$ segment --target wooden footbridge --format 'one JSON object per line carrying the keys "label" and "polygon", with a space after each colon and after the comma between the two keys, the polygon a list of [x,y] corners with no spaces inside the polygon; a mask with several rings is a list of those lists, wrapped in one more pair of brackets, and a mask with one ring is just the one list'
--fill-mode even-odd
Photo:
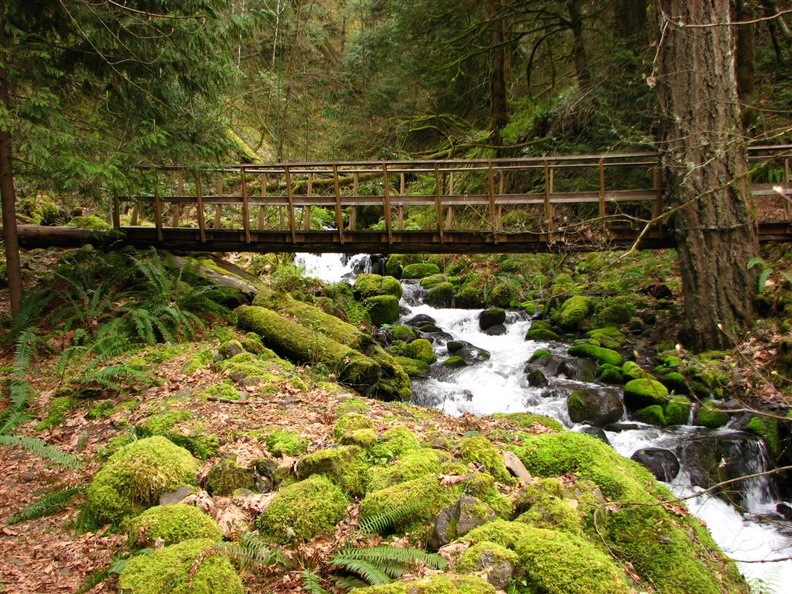
{"label": "wooden footbridge", "polygon": [[[646,228],[648,223],[665,212],[658,153],[632,153],[585,156],[533,157],[510,159],[312,163],[227,166],[209,170],[169,167],[141,169],[140,187],[128,196],[113,198],[112,231],[20,226],[21,247],[72,246],[87,242],[120,244],[185,251],[389,253],[491,253],[625,249],[639,242],[640,248],[664,248],[673,245],[667,228],[661,220]],[[748,155],[753,168],[751,192],[760,214],[759,229],[761,241],[792,241],[792,170],[792,145],[752,147]]]}

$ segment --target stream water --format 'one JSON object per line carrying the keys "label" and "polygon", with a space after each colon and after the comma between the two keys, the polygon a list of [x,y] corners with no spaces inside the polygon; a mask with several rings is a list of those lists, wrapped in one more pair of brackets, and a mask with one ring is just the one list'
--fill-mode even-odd
{"label": "stream water", "polygon": [[[446,346],[448,340],[463,340],[491,353],[490,359],[469,366],[433,373],[431,378],[413,380],[413,403],[420,406],[436,407],[451,415],[459,415],[468,412],[481,416],[498,412],[530,412],[555,418],[568,428],[576,430],[566,410],[566,397],[575,382],[569,382],[561,389],[549,391],[528,386],[524,370],[525,364],[537,349],[545,348],[565,354],[563,346],[524,340],[525,334],[531,323],[530,319],[518,313],[508,313],[505,334],[492,336],[480,331],[478,321],[480,310],[438,309],[421,303],[421,289],[415,284],[404,281],[405,292],[402,300],[403,322],[420,314],[431,316],[444,333],[435,338],[434,347],[440,361],[448,356]],[[696,483],[696,470],[686,465],[685,452],[687,445],[705,437],[712,437],[713,430],[689,426],[664,429],[632,422],[622,431],[606,431],[606,436],[613,447],[626,458],[646,446],[676,451],[683,468],[668,486],[683,499],[692,513],[705,522],[714,539],[725,552],[738,562],[738,567],[750,582],[754,592],[765,594],[784,594],[792,592],[792,523],[784,520],[776,512],[778,497],[770,481],[759,477],[748,482],[742,504],[746,511],[742,513],[722,499],[705,493]],[[357,273],[367,270],[367,256],[346,257],[330,254],[319,256],[300,254],[296,262],[308,275],[326,282],[352,281]],[[733,455],[740,458],[746,475],[767,470],[770,464],[762,442],[727,427],[715,431],[715,436],[739,444]]]}

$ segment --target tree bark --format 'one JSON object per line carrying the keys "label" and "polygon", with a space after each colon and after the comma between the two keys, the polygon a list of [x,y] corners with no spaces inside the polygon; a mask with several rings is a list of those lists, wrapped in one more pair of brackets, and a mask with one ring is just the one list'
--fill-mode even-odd
{"label": "tree bark", "polygon": [[[0,128],[0,199],[2,203],[3,237],[11,311],[13,317],[18,316],[21,310],[22,290],[22,279],[16,217],[16,200],[13,175],[11,133],[7,120]],[[10,113],[10,80],[5,58],[0,63],[0,102],[7,113]],[[5,0],[0,0],[0,48],[7,57],[8,41],[5,28]]]}
{"label": "tree bark", "polygon": [[741,136],[729,14],[729,0],[710,0],[706,2],[689,2],[685,0],[660,0],[661,28],[664,33],[658,52],[659,76],[657,86],[664,115],[662,142],[668,203],[675,209],[672,219],[681,271],[687,330],[681,338],[685,346],[698,350],[733,347],[730,336],[740,336],[749,326],[754,316],[755,274],[746,269],[749,259],[758,253],[756,223],[750,204],[745,143]]}
{"label": "tree bark", "polygon": [[[757,111],[752,107],[754,88],[754,25],[736,25],[734,33],[736,37],[736,72],[737,90],[740,106],[743,129],[747,130],[753,127],[757,120]],[[754,16],[751,5],[745,0],[734,0],[733,21],[738,22],[751,20]]]}
{"label": "tree bark", "polygon": [[489,129],[492,135],[493,141],[497,146],[501,144],[501,131],[509,122],[506,83],[506,51],[501,0],[490,0],[487,4],[487,14],[490,30],[490,68],[489,72],[490,100],[490,116]]}
{"label": "tree bark", "polygon": [[572,55],[578,84],[581,90],[585,90],[590,86],[591,78],[583,35],[583,19],[578,0],[566,0],[566,5],[569,17],[570,26],[573,36]]}

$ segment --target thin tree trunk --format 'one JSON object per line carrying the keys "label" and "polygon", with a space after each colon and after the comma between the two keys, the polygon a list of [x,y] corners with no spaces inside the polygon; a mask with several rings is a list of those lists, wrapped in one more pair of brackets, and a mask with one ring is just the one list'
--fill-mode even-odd
{"label": "thin tree trunk", "polygon": [[490,119],[489,128],[494,142],[497,146],[501,144],[500,132],[508,123],[508,109],[506,85],[506,53],[503,18],[501,0],[490,0],[487,4],[487,16],[490,28],[490,70],[489,74],[490,92]]}
{"label": "thin tree trunk", "polygon": [[[10,300],[11,312],[14,317],[18,316],[21,310],[22,290],[22,279],[16,217],[16,200],[13,175],[11,134],[7,123],[0,128],[0,198],[2,202],[3,236]],[[0,102],[8,114],[10,110],[10,82],[8,70],[0,60]],[[0,47],[5,54],[8,48],[8,41],[5,28],[5,0],[0,0]]]}
{"label": "thin tree trunk", "polygon": [[660,72],[658,90],[664,112],[663,149],[667,181],[668,203],[677,208],[672,220],[682,276],[686,321],[686,335],[681,338],[686,346],[699,350],[734,346],[719,325],[730,335],[739,336],[747,329],[754,316],[755,275],[747,269],[748,260],[759,252],[755,221],[750,207],[745,144],[740,134],[740,124],[729,19],[729,0],[711,0],[707,2],[689,2],[685,0],[660,0],[661,26],[665,33],[658,51]]}
{"label": "thin tree trunk", "polygon": [[583,35],[583,19],[578,0],[566,0],[566,4],[569,16],[570,24],[573,36],[572,55],[579,87],[583,90],[587,89],[590,85],[591,81],[591,75],[588,62]]}

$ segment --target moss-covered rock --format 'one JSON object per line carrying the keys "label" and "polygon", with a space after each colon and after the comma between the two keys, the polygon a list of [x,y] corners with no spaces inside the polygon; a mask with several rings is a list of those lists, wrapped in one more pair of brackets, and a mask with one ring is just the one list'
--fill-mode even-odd
{"label": "moss-covered rock", "polygon": [[588,297],[579,295],[568,298],[562,305],[557,315],[556,322],[566,331],[577,331],[581,329],[584,321],[590,313],[593,307],[593,301]]}
{"label": "moss-covered rock", "polygon": [[582,387],[572,392],[567,399],[567,408],[570,419],[573,423],[587,423],[597,427],[602,427],[618,421],[623,416],[623,406],[622,401],[615,389]]}
{"label": "moss-covered rock", "polygon": [[430,289],[444,282],[448,282],[449,278],[443,274],[437,274],[425,277],[420,280],[420,286],[426,289]]}
{"label": "moss-covered rock", "polygon": [[529,340],[541,342],[555,341],[560,339],[560,335],[548,321],[537,320],[532,322],[525,338]]}
{"label": "moss-covered rock", "polygon": [[126,531],[132,543],[149,547],[161,538],[165,546],[192,539],[210,539],[214,541],[219,541],[223,535],[222,531],[215,521],[203,511],[192,505],[176,504],[172,505],[160,505],[148,509],[128,522],[126,526]]}
{"label": "moss-covered rock", "polygon": [[353,290],[356,296],[362,300],[376,296],[388,295],[396,297],[397,301],[402,297],[403,292],[403,288],[400,282],[392,276],[383,276],[376,274],[365,273],[358,275],[353,286]]}
{"label": "moss-covered rock", "polygon": [[779,430],[779,423],[776,418],[764,416],[753,416],[745,426],[745,430],[763,438],[769,450],[773,455],[777,455],[780,451]]}
{"label": "moss-covered rock", "polygon": [[354,445],[359,446],[365,449],[369,449],[378,443],[379,439],[376,430],[365,428],[352,431],[345,434],[341,437],[340,442],[343,445]]}
{"label": "moss-covered rock", "polygon": [[597,376],[600,382],[608,384],[620,384],[624,383],[624,378],[621,369],[617,366],[606,364],[602,364],[597,370]]}
{"label": "moss-covered rock", "polygon": [[346,493],[352,495],[362,495],[366,488],[368,466],[363,459],[363,451],[359,446],[351,445],[315,451],[302,457],[299,461],[297,467],[298,477],[303,478],[318,474],[326,476],[340,487]]}
{"label": "moss-covered rock", "polygon": [[435,307],[451,307],[454,299],[454,289],[452,283],[448,282],[443,282],[428,290],[424,298],[424,302],[428,305]]}
{"label": "moss-covered rock", "polygon": [[570,347],[568,351],[570,355],[593,360],[603,364],[607,364],[615,366],[620,366],[623,362],[623,358],[621,354],[611,349],[599,346],[589,343],[579,343]]}
{"label": "moss-covered rock", "polygon": [[411,342],[407,346],[407,351],[405,354],[409,357],[423,362],[430,365],[436,361],[437,357],[432,347],[432,343],[427,339],[423,338],[419,338]]}
{"label": "moss-covered rock", "polygon": [[440,269],[437,264],[429,262],[422,262],[420,263],[414,263],[405,265],[402,270],[401,277],[403,279],[422,279],[429,276],[435,275],[440,273]]}
{"label": "moss-covered rock", "polygon": [[164,437],[156,436],[136,441],[123,447],[111,456],[89,485],[87,493],[89,502],[88,512],[91,518],[98,522],[117,524],[126,516],[136,515],[157,502],[161,494],[172,491],[185,484],[196,485],[198,463],[186,449],[177,446]]}
{"label": "moss-covered rock", "polygon": [[456,292],[454,298],[454,303],[457,308],[466,309],[477,309],[484,306],[483,294],[481,288],[471,283],[464,283]]}
{"label": "moss-covered rock", "polygon": [[608,327],[597,328],[586,333],[585,336],[590,340],[594,341],[600,346],[614,350],[621,349],[626,343],[626,338],[622,332],[616,328],[608,326]]}
{"label": "moss-covered rock", "polygon": [[654,379],[646,378],[640,378],[629,381],[624,387],[624,398],[625,406],[630,410],[635,410],[654,405],[658,405],[663,407],[667,404],[669,393],[667,388],[662,384]]}
{"label": "moss-covered rock", "polygon": [[691,402],[684,396],[673,396],[664,411],[665,420],[667,425],[671,426],[676,425],[683,425],[687,424],[690,417],[690,413],[692,406]]}
{"label": "moss-covered rock", "polygon": [[230,495],[239,488],[249,489],[253,487],[255,479],[254,473],[252,469],[243,467],[237,464],[236,459],[224,458],[211,467],[204,480],[204,484],[207,491],[212,495],[221,496],[226,495]]}
{"label": "moss-covered rock", "polygon": [[408,343],[416,339],[417,335],[413,329],[408,326],[404,325],[395,325],[392,329],[392,336],[394,341],[402,341]]}
{"label": "moss-covered rock", "polygon": [[392,463],[386,466],[380,466],[372,468],[368,486],[370,491],[374,491],[393,486],[406,481],[423,477],[430,474],[436,475],[441,472],[443,462],[450,459],[449,455],[439,450],[427,448],[422,448],[406,452]]}
{"label": "moss-covered rock", "polygon": [[308,540],[318,535],[331,533],[336,525],[345,515],[349,501],[341,489],[327,477],[317,474],[279,490],[270,504],[256,521],[264,536],[283,543]]}
{"label": "moss-covered rock", "polygon": [[401,367],[410,378],[417,377],[425,377],[429,375],[431,368],[429,364],[423,361],[404,356],[395,356],[394,359]]}
{"label": "moss-covered rock", "polygon": [[473,436],[462,440],[460,444],[460,454],[465,460],[479,464],[498,481],[507,484],[512,484],[514,480],[506,468],[503,457],[498,449],[486,438],[479,436]]}
{"label": "moss-covered rock", "polygon": [[351,412],[342,415],[337,420],[334,426],[332,434],[334,439],[339,442],[345,434],[361,429],[375,429],[374,425],[370,418],[364,414],[360,413]]}
{"label": "moss-covered rock", "polygon": [[99,230],[107,230],[113,227],[105,220],[96,215],[90,215],[88,216],[77,216],[72,218],[67,224],[67,226],[84,229]]}
{"label": "moss-covered rock", "polygon": [[400,581],[389,584],[356,589],[362,594],[496,594],[495,588],[481,577],[469,575],[456,575],[447,573],[406,581]]}
{"label": "moss-covered rock", "polygon": [[637,421],[648,424],[663,427],[667,425],[663,409],[660,405],[652,405],[635,411],[634,417]]}
{"label": "moss-covered rock", "polygon": [[379,327],[385,324],[391,324],[398,320],[400,314],[399,307],[399,301],[397,297],[390,295],[379,295],[366,298],[363,303],[367,311],[372,324]]}
{"label": "moss-covered rock", "polygon": [[[221,555],[203,555],[216,544],[212,539],[192,539],[159,549],[148,555],[138,555],[129,560],[119,579],[118,585],[120,594],[218,594],[244,594],[244,588],[239,576],[228,558]],[[198,558],[202,557],[201,563],[196,565]]]}
{"label": "moss-covered rock", "polygon": [[405,426],[401,425],[396,425],[383,433],[381,441],[372,447],[370,453],[372,458],[378,460],[390,460],[407,452],[421,448],[419,440],[411,430]]}
{"label": "moss-covered rock", "polygon": [[505,590],[512,583],[512,579],[519,562],[519,558],[515,552],[495,543],[485,541],[477,543],[469,547],[460,557],[453,568],[457,573],[484,575],[489,583],[498,590]]}
{"label": "moss-covered rock", "polygon": [[522,488],[518,494],[514,503],[520,514],[515,521],[530,524],[536,527],[558,530],[578,535],[583,535],[583,528],[581,517],[590,511],[574,498],[567,498],[563,484],[559,479],[547,478]]}
{"label": "moss-covered rock", "polygon": [[634,361],[625,361],[622,367],[622,372],[625,378],[629,380],[638,379],[652,379],[651,375],[647,372]]}
{"label": "moss-covered rock", "polygon": [[296,433],[286,430],[278,430],[267,436],[265,441],[267,449],[273,456],[296,456],[306,451],[309,443],[308,439],[302,437]]}
{"label": "moss-covered rock", "polygon": [[678,394],[687,394],[690,392],[687,379],[680,372],[668,372],[663,374],[658,378],[669,390]]}
{"label": "moss-covered rock", "polygon": [[696,410],[694,414],[693,424],[699,426],[715,429],[724,426],[729,422],[730,418],[729,414],[722,411],[716,407],[711,400],[705,400]]}

